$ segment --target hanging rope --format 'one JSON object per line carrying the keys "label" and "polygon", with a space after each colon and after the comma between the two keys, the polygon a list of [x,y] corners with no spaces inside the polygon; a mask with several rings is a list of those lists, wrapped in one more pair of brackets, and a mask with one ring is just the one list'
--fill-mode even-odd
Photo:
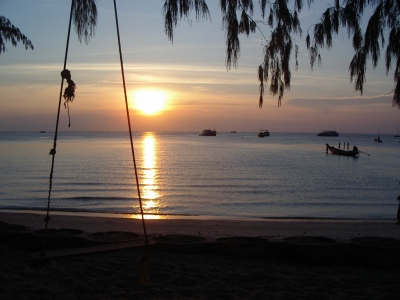
{"label": "hanging rope", "polygon": [[116,4],[116,0],[114,0],[114,6],[116,25],[118,41],[121,69],[123,85],[125,100],[126,109],[127,117],[129,132],[131,148],[132,156],[134,167],[136,182],[137,189],[140,208],[144,233],[145,239],[146,244],[148,244],[147,234],[146,229],[142,204],[141,196],[140,192],[138,175],[133,144],[130,119],[127,97],[125,79],[124,72],[121,46],[119,30],[118,19],[117,9]]}
{"label": "hanging rope", "polygon": [[58,111],[57,116],[53,147],[50,151],[49,155],[52,155],[52,161],[50,174],[49,181],[49,186],[47,206],[47,211],[45,219],[44,217],[45,225],[45,233],[43,247],[42,255],[45,255],[46,249],[47,239],[47,235],[48,223],[51,217],[49,215],[50,209],[50,205],[52,186],[52,182],[54,166],[56,150],[58,131],[59,120],[60,114],[61,102],[63,94],[63,87],[64,79],[63,72],[68,71],[69,72],[66,68],[68,52],[69,43],[73,11],[74,0],[71,0],[71,6],[69,24],[67,38],[65,56],[63,70],[61,74],[62,79],[61,81],[61,85],[59,97]]}

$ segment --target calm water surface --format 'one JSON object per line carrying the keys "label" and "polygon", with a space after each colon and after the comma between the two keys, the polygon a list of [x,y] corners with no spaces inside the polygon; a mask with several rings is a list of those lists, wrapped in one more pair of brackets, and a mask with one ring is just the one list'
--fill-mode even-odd
{"label": "calm water surface", "polygon": [[[389,135],[381,135],[382,143],[374,143],[375,134],[342,134],[338,137],[317,137],[315,133],[310,134],[288,133],[271,133],[270,137],[258,138],[256,133],[218,133],[216,137],[202,137],[196,133],[163,133],[134,133],[133,136],[141,195],[145,212],[157,217],[161,215],[191,215],[225,217],[268,218],[278,217],[376,219],[395,219],[398,204],[397,197],[400,193],[400,139]],[[59,133],[50,206],[52,210],[76,212],[91,212],[135,214],[139,211],[138,196],[128,133],[116,132]],[[0,209],[27,210],[46,210],[52,157],[48,154],[53,144],[54,133],[0,133]],[[362,154],[357,158],[336,156],[325,152],[325,143],[337,146],[339,142],[355,145],[362,151],[371,155]]]}

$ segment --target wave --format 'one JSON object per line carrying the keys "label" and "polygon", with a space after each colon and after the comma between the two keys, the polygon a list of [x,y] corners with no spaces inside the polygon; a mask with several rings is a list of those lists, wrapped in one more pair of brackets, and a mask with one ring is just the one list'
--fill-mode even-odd
{"label": "wave", "polygon": [[[125,217],[133,215],[141,215],[140,210],[131,210],[117,209],[113,210],[109,208],[100,209],[102,208],[92,209],[73,208],[69,207],[68,208],[62,207],[58,207],[50,210],[50,214],[65,213],[90,214],[94,216],[101,214],[113,215],[116,217]],[[38,212],[45,213],[47,208],[41,207],[37,207],[33,206],[28,208],[19,206],[1,206],[0,211]],[[191,213],[167,213],[147,212],[142,213],[147,216],[150,215],[168,217],[166,216],[177,217],[199,217],[199,215]]]}
{"label": "wave", "polygon": [[58,198],[54,199],[57,200],[64,200],[83,201],[89,201],[93,200],[104,201],[108,200],[109,201],[127,201],[138,200],[138,198],[126,197],[113,196],[109,197],[99,197],[83,196],[79,196],[77,197]]}

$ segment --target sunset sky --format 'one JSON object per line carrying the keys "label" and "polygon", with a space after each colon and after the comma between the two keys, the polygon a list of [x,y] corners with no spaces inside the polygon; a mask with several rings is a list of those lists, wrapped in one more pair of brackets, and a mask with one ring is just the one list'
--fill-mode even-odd
{"label": "sunset sky", "polygon": [[[383,49],[378,67],[374,70],[370,61],[367,66],[367,76],[363,96],[354,90],[354,85],[350,82],[348,68],[353,52],[346,30],[342,30],[333,42],[333,49],[322,51],[322,67],[315,66],[311,72],[305,41],[306,32],[310,25],[318,21],[322,12],[331,1],[319,1],[309,9],[306,5],[300,17],[303,33],[302,37],[295,36],[299,48],[299,69],[295,71],[294,56],[291,61],[292,78],[290,91],[286,91],[280,108],[277,104],[278,99],[269,95],[267,86],[263,108],[258,108],[258,91],[257,68],[263,58],[260,33],[240,37],[241,53],[237,69],[227,70],[225,66],[225,33],[222,29],[222,20],[218,0],[207,0],[212,20],[197,21],[192,13],[190,21],[182,19],[175,31],[174,42],[170,42],[165,34],[162,12],[163,0],[118,0],[117,4],[126,82],[131,113],[132,131],[191,131],[200,132],[206,128],[215,129],[219,132],[235,130],[239,132],[256,132],[260,129],[267,129],[271,132],[318,132],[325,129],[332,129],[344,133],[395,133],[400,121],[400,110],[392,107],[393,69],[386,75]],[[0,15],[5,16],[31,40],[36,49],[27,51],[21,43],[16,48],[7,42],[7,51],[0,54],[0,131],[54,131],[55,127],[69,17],[70,0],[0,0]],[[70,105],[71,125],[69,129],[67,110],[62,107],[59,129],[63,131],[118,131],[127,129],[126,116],[118,49],[113,0],[97,0],[98,24],[95,35],[87,45],[79,42],[76,33],[72,29],[67,66],[77,87],[75,100]],[[163,110],[154,115],[147,115],[137,109],[134,102],[139,92],[144,90],[165,96]],[[254,18],[261,19],[258,0],[254,0],[255,7]],[[263,26],[264,34],[269,37],[269,29]]]}

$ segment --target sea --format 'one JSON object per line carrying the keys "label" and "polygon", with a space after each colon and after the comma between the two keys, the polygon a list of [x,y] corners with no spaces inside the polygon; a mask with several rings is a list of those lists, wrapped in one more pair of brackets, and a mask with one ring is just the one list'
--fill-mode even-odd
{"label": "sea", "polygon": [[[54,132],[0,132],[0,211],[31,211],[44,212],[49,208],[51,212],[71,213],[106,214],[115,216],[138,217],[140,212],[140,202],[146,218],[170,218],[183,217],[263,219],[267,218],[344,219],[367,220],[395,219],[398,205],[397,197],[400,193],[400,139],[388,134],[380,134],[382,143],[375,143],[376,134],[352,134],[340,133],[340,137],[320,137],[315,133],[289,133],[271,132],[270,137],[258,138],[256,132],[218,132],[216,137],[200,136],[198,132],[132,132],[133,149],[132,153],[129,132],[58,132],[51,188],[49,183],[53,157],[49,154],[54,142]],[[326,152],[326,144],[351,148],[355,145],[362,153],[357,158],[334,155]]]}

